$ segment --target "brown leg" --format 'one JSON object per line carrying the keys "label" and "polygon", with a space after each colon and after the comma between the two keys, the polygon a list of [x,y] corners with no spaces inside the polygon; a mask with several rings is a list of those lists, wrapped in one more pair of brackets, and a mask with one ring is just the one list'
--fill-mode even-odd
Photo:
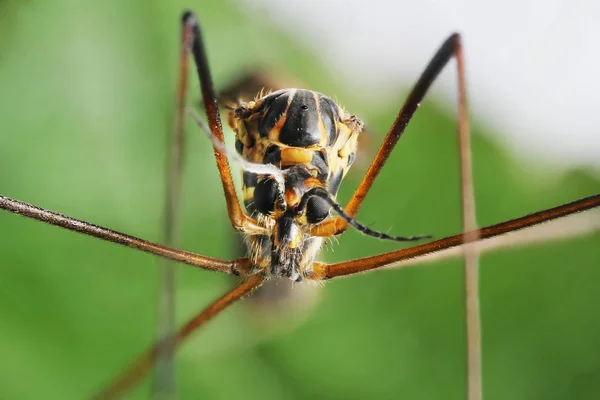
{"label": "brown leg", "polygon": [[469,232],[445,238],[409,248],[369,257],[333,264],[313,263],[313,274],[308,279],[320,280],[355,274],[393,265],[404,260],[416,258],[461,245],[467,242],[467,238],[473,234],[478,235],[478,241],[498,236],[532,226],[553,220],[600,206],[600,193],[573,202],[494,225],[482,228],[474,232]]}
{"label": "brown leg", "polygon": [[[481,324],[479,306],[479,277],[478,252],[475,246],[466,245],[462,247],[465,260],[464,276],[465,286],[465,311],[466,333],[467,363],[467,391],[469,400],[478,400],[482,399],[481,354]],[[456,47],[455,56],[457,61],[458,99],[459,105],[458,118],[459,145],[463,228],[463,232],[471,232],[465,236],[465,243],[477,241],[479,237],[476,223],[475,202],[473,187],[471,150],[468,117],[463,52],[462,43],[459,36]]]}
{"label": "brown leg", "polygon": [[[171,142],[167,165],[167,179],[164,214],[163,237],[163,243],[170,247],[178,247],[179,242],[181,197],[181,181],[183,165],[183,150],[185,146],[184,112],[188,86],[188,68],[189,52],[192,42],[192,29],[188,24],[182,23],[178,82],[177,86],[175,116],[171,136]],[[157,311],[156,342],[165,344],[157,349],[157,359],[154,370],[153,396],[165,399],[175,397],[174,365],[172,361],[174,345],[169,339],[173,334],[175,327],[175,277],[177,264],[164,258],[161,262],[161,285]]]}
{"label": "brown leg", "polygon": [[[186,12],[183,17],[183,23],[192,27],[193,37],[192,52],[196,63],[198,75],[201,85],[202,96],[210,129],[212,133],[220,142],[224,143],[223,133],[218,104],[211,77],[203,41],[197,19],[191,12]],[[226,154],[225,154],[215,147],[214,150],[218,169],[222,180],[229,217],[232,224],[235,229],[241,232],[252,234],[267,234],[266,230],[258,224],[256,220],[244,214],[240,206],[232,178]]]}
{"label": "brown leg", "polygon": [[[191,334],[236,301],[261,285],[264,279],[262,275],[253,275],[246,281],[238,285],[222,297],[204,309],[182,327],[175,336],[169,339],[174,343],[174,347],[179,345]],[[143,354],[121,375],[94,397],[94,399],[106,399],[119,398],[125,391],[133,386],[147,374],[156,360],[159,349],[165,345],[162,343],[157,343]]]}
{"label": "brown leg", "polygon": [[[363,201],[392,151],[428,90],[438,75],[452,57],[456,57],[459,65],[462,65],[462,51],[460,51],[460,38],[459,34],[453,34],[445,41],[429,63],[410,93],[378,151],[374,159],[358,187],[345,208],[345,212],[351,217],[355,217]],[[345,231],[349,226],[346,220],[340,217],[335,217],[315,227],[311,233],[317,236],[325,237],[339,234]],[[469,128],[460,121],[466,121],[466,107],[462,113],[459,109],[459,128]],[[462,74],[462,67],[459,67],[459,86],[464,84],[464,79],[460,78]],[[464,93],[464,89],[459,88],[459,93]],[[458,103],[463,106],[467,103]]]}
{"label": "brown leg", "polygon": [[242,258],[231,261],[226,261],[172,248],[138,238],[56,213],[0,195],[0,209],[24,216],[53,225],[133,248],[172,260],[181,262],[207,270],[234,275],[247,275],[251,273],[250,261],[246,258]]}

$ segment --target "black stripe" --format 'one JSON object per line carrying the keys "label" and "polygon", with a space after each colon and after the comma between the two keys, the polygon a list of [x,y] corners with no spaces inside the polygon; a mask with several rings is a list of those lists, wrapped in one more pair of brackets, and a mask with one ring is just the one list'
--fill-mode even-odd
{"label": "black stripe", "polygon": [[351,153],[348,157],[348,166],[351,166],[355,160],[356,156],[356,154],[355,153]]}
{"label": "black stripe", "polygon": [[319,106],[320,110],[321,118],[323,122],[328,139],[328,145],[334,144],[337,139],[338,134],[337,129],[335,122],[337,120],[339,123],[339,109],[337,105],[329,98],[323,95],[319,94]]}
{"label": "black stripe", "polygon": [[327,177],[329,171],[328,167],[327,160],[325,153],[321,151],[316,151],[312,158],[311,163],[318,171],[318,178],[322,180]]}
{"label": "black stripe", "polygon": [[264,113],[258,120],[258,129],[261,137],[267,137],[270,131],[281,118],[284,115],[287,108],[290,93],[289,89],[284,91],[279,91],[271,94],[265,97],[262,103],[257,110],[258,113]]}
{"label": "black stripe", "polygon": [[329,188],[329,192],[334,195],[336,195],[338,191],[341,184],[341,182],[343,178],[343,170],[341,169],[332,174],[331,178],[330,178],[328,183]]}
{"label": "black stripe", "polygon": [[272,164],[276,166],[280,166],[281,160],[281,149],[276,145],[270,145],[265,152],[265,154],[263,160],[263,164]]}
{"label": "black stripe", "polygon": [[286,120],[280,132],[279,140],[286,145],[298,147],[307,147],[319,143],[321,136],[321,132],[319,128],[319,123],[316,100],[312,91],[304,90],[297,90],[293,98],[287,113]]}
{"label": "black stripe", "polygon": [[257,174],[248,172],[243,172],[243,182],[245,187],[256,187],[258,179],[258,178]]}
{"label": "black stripe", "polygon": [[235,141],[235,147],[238,154],[241,155],[243,154],[243,150],[244,146],[242,142],[239,139]]}

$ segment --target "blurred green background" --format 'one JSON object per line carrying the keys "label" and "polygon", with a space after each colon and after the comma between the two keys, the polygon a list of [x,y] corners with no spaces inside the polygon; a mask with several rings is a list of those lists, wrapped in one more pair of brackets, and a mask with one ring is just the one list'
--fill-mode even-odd
{"label": "blurred green background", "polygon": [[[336,97],[346,107],[369,122],[380,142],[412,82],[378,103],[365,100],[308,50],[272,26],[260,11],[243,9],[234,2],[128,1],[85,2],[72,0],[5,2],[0,2],[0,193],[81,219],[151,240],[159,240],[163,197],[167,139],[173,111],[180,15],[185,6],[194,8],[202,21],[216,85],[222,87],[251,66],[267,66],[297,77],[310,88]],[[465,345],[461,263],[457,259],[417,268],[383,271],[329,282],[319,293],[321,301],[295,331],[269,335],[245,304],[237,304],[188,341],[176,355],[179,398],[347,398],[465,399]],[[151,256],[0,211],[0,399],[85,399],[122,369],[153,341],[159,262]],[[599,232],[584,237],[484,254],[481,264],[481,307],[483,315],[483,370],[485,399],[600,399],[600,257]],[[439,238],[460,231],[459,196],[454,115],[433,99],[426,100],[360,211],[360,220],[376,228],[407,235],[429,233]],[[566,171],[513,158],[484,133],[486,121],[473,121],[475,180],[479,224],[487,225],[600,192],[600,181],[584,171]],[[183,245],[185,249],[217,257],[231,258],[237,242],[228,222],[220,184],[208,141],[190,123],[184,195]],[[177,321],[184,321],[232,285],[228,278],[183,267],[179,268]],[[322,256],[330,262],[395,250],[399,245],[378,241],[350,231]],[[360,180],[360,172],[347,177],[338,199],[347,200]],[[146,398],[150,394],[148,378],[129,397]],[[291,312],[274,323],[296,325],[299,317]],[[188,103],[199,104],[195,77]]]}

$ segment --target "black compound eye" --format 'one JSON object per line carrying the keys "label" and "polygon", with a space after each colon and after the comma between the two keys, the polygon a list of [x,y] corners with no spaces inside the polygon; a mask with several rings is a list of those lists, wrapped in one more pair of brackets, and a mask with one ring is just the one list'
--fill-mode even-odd
{"label": "black compound eye", "polygon": [[307,202],[306,211],[306,215],[308,223],[317,223],[327,218],[331,207],[329,203],[321,197],[315,196],[311,196]]}
{"label": "black compound eye", "polygon": [[265,215],[270,214],[274,209],[277,196],[277,183],[272,178],[268,178],[259,182],[256,186],[254,192],[254,206],[256,210]]}

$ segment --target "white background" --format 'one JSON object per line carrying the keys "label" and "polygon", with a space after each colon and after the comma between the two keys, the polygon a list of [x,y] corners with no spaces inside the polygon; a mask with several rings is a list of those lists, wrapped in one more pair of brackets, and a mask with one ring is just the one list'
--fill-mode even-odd
{"label": "white background", "polygon": [[[273,24],[277,24],[320,53],[325,62],[347,77],[358,90],[386,95],[392,88],[411,86],[437,48],[450,33],[457,31],[463,35],[466,56],[468,89],[473,118],[491,127],[503,142],[526,157],[565,166],[593,166],[600,172],[600,1],[524,0],[507,0],[492,2],[469,0],[436,1],[432,0],[387,1],[383,0],[355,1],[329,0],[244,0],[253,11],[272,17]],[[435,87],[436,93],[453,102],[456,89],[455,74],[444,72]]]}

